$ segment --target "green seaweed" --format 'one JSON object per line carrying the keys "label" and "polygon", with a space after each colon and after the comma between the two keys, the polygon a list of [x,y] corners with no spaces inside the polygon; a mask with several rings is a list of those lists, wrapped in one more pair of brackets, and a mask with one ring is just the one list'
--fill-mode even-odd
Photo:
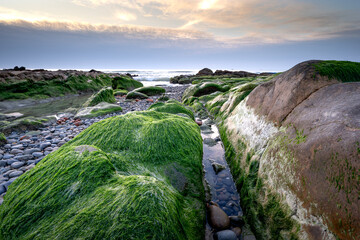
{"label": "green seaweed", "polygon": [[194,119],[194,113],[189,109],[179,102],[172,100],[170,100],[166,102],[158,102],[150,106],[148,110],[150,110],[160,112],[164,112],[168,113],[177,114],[182,113],[187,115],[192,119]]}
{"label": "green seaweed", "polygon": [[83,75],[75,76],[77,75],[70,76],[65,80],[55,79],[38,81],[28,80],[25,79],[20,81],[0,83],[0,101],[11,99],[21,99],[32,98],[41,99],[51,97],[63,96],[63,95],[71,93],[85,92],[92,91],[96,91],[100,89],[105,86],[110,86],[112,79],[107,74],[103,74],[96,77],[87,76]]}
{"label": "green seaweed", "polygon": [[[161,113],[154,111],[146,111],[127,114],[106,119],[92,125],[58,150],[48,155],[33,169],[22,175],[11,184],[0,208],[0,239],[196,239],[203,239],[204,234],[205,211],[203,202],[204,196],[202,181],[202,142],[199,127],[193,121],[173,114]],[[180,192],[171,182],[165,170],[173,166],[186,180],[185,191]]]}
{"label": "green seaweed", "polygon": [[129,91],[131,91],[137,88],[143,87],[143,85],[142,83],[135,80],[128,76],[120,76],[122,77],[117,77],[113,78],[112,83],[112,88],[115,89],[123,89]]}
{"label": "green seaweed", "polygon": [[321,61],[321,62],[314,64],[314,66],[316,70],[321,76],[326,76],[330,78],[328,79],[334,79],[338,80],[342,82],[359,82],[360,80],[360,63],[356,62],[344,61]]}
{"label": "green seaweed", "polygon": [[89,107],[94,106],[102,102],[115,103],[116,101],[115,97],[114,96],[113,89],[110,87],[104,87],[106,88],[102,88],[98,93],[96,93],[89,98],[83,105],[83,107]]}
{"label": "green seaweed", "polygon": [[164,93],[165,93],[165,89],[160,87],[154,86],[149,86],[147,87],[143,87],[135,89],[134,91],[142,93],[148,96],[151,96],[160,95]]}

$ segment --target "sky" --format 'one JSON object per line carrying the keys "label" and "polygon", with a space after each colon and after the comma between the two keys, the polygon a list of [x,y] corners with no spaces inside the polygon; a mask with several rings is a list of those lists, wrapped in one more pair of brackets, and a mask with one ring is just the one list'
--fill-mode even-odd
{"label": "sky", "polygon": [[191,0],[34,0],[0,0],[0,68],[11,68],[17,65],[29,68],[62,69],[200,69],[204,67],[215,69],[243,70],[256,72],[267,71],[284,71],[300,62],[311,59],[360,61],[360,1],[356,0]]}

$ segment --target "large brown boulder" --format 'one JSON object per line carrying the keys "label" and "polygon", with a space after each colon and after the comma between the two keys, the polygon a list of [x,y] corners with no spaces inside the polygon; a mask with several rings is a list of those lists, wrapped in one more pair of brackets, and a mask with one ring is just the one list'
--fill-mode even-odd
{"label": "large brown boulder", "polygon": [[[325,87],[317,91],[295,108],[282,125],[291,125],[287,132],[288,139],[295,139],[287,146],[294,154],[295,164],[294,168],[295,178],[301,180],[291,187],[302,202],[304,207],[308,209],[315,215],[322,216],[329,229],[342,239],[352,239],[356,236],[360,236],[360,127],[360,83],[342,83]],[[322,237],[315,234],[316,240]],[[319,228],[315,233],[321,233]],[[275,147],[272,151],[277,151]]]}
{"label": "large brown boulder", "polygon": [[330,80],[327,76],[322,76],[316,72],[314,64],[321,62],[313,59],[312,61],[307,61],[299,64],[287,71],[277,76],[272,80],[257,87],[249,96],[247,103],[247,105],[255,109],[256,113],[262,115],[266,116],[267,119],[280,125],[281,123],[295,107],[320,88],[340,82],[334,79]]}

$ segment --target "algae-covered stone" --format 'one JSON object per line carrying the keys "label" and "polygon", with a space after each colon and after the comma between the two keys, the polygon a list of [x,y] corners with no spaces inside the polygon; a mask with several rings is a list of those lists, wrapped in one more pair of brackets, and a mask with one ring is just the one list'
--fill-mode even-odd
{"label": "algae-covered stone", "polygon": [[222,86],[216,83],[210,82],[204,82],[206,83],[202,83],[195,85],[191,86],[185,90],[182,100],[185,101],[189,98],[192,97],[199,97],[201,96],[210,94],[218,91],[223,92],[225,92],[229,90],[229,87],[227,86]]}
{"label": "algae-covered stone", "polygon": [[130,92],[126,95],[126,99],[147,99],[148,97],[147,95],[136,91],[132,91]]}
{"label": "algae-covered stone", "polygon": [[134,91],[142,93],[148,96],[151,96],[160,95],[164,93],[165,93],[165,89],[161,87],[153,86],[149,86],[147,87],[143,87],[135,89]]}
{"label": "algae-covered stone", "polygon": [[116,101],[116,99],[114,97],[113,89],[110,87],[107,87],[103,88],[98,92],[90,97],[83,105],[83,107],[91,107],[96,105],[102,102],[113,103],[117,102]]}
{"label": "algae-covered stone", "polygon": [[144,85],[140,82],[135,80],[128,76],[120,76],[122,77],[117,77],[113,78],[112,84],[112,88],[115,89],[123,89],[129,91],[131,91],[137,88],[139,88],[143,86]]}
{"label": "algae-covered stone", "polygon": [[114,91],[114,96],[122,96],[127,95],[128,91],[123,89],[117,89],[115,90]]}
{"label": "algae-covered stone", "polygon": [[182,113],[187,115],[192,119],[194,119],[194,113],[189,109],[182,104],[174,100],[170,100],[166,102],[159,102],[154,104],[150,106],[148,110],[150,110],[160,112],[164,112],[168,113],[177,114]]}
{"label": "algae-covered stone", "polygon": [[[36,167],[22,175],[11,184],[0,208],[0,239],[200,239],[204,238],[205,211],[203,202],[204,196],[202,181],[202,142],[199,127],[191,120],[171,114],[147,111],[127,114],[106,119],[92,125],[58,150],[46,156]],[[169,167],[176,170],[188,183],[182,187],[184,192],[179,192],[165,172]]]}
{"label": "algae-covered stone", "polygon": [[102,102],[92,107],[86,107],[81,109],[76,113],[75,117],[84,118],[96,117],[98,116],[105,115],[111,113],[122,111],[122,109],[119,105],[107,103],[106,102]]}

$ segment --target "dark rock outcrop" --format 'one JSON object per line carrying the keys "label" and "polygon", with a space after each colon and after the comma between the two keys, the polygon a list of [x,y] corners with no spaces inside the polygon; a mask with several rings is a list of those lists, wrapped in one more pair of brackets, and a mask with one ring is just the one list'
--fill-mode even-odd
{"label": "dark rock outcrop", "polygon": [[213,71],[212,70],[208,68],[205,68],[201,70],[195,75],[198,76],[211,76],[213,75]]}

